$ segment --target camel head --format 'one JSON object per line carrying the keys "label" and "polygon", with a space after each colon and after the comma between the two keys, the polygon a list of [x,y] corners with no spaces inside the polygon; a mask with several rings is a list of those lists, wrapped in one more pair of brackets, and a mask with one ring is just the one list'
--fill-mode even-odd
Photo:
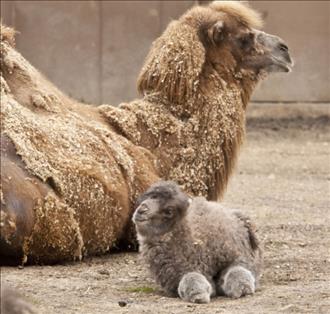
{"label": "camel head", "polygon": [[171,22],[161,37],[154,41],[138,80],[138,88],[141,94],[157,94],[169,101],[176,104],[191,102],[198,94],[198,90],[203,81],[211,80],[211,76],[217,76],[228,83],[246,80],[256,82],[267,73],[274,72],[289,72],[293,63],[287,46],[281,38],[266,33],[260,30],[262,26],[262,20],[258,12],[249,7],[246,2],[230,1],[215,1],[207,6],[196,6],[189,10],[178,20]]}
{"label": "camel head", "polygon": [[187,16],[186,19],[191,19],[194,15],[194,21],[200,21],[198,23],[200,37],[206,50],[206,60],[214,64],[216,67],[230,69],[233,73],[245,70],[255,74],[259,74],[263,70],[268,73],[273,72],[289,72],[293,63],[289,53],[288,47],[282,39],[259,30],[262,26],[262,20],[259,14],[253,10],[245,3],[234,1],[215,1],[208,7],[211,11],[199,13],[203,16],[196,17],[193,11],[191,17]]}

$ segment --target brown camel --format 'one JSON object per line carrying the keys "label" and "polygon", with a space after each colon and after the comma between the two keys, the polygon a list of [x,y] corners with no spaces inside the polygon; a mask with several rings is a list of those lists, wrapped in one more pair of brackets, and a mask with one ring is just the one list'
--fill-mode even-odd
{"label": "brown camel", "polygon": [[24,262],[51,263],[66,260],[79,259],[83,256],[107,252],[121,240],[129,238],[129,222],[137,195],[160,178],[174,180],[188,193],[195,196],[201,195],[213,200],[221,198],[235,163],[237,152],[244,136],[245,112],[251,93],[258,81],[270,72],[288,72],[292,64],[286,44],[279,38],[257,30],[263,25],[260,16],[246,4],[235,2],[214,2],[205,7],[195,6],[177,20],[171,22],[163,34],[153,43],[138,80],[138,88],[143,98],[116,107],[105,105],[94,107],[79,103],[66,96],[48,81],[15,50],[13,29],[1,27],[1,159],[1,227],[0,256]]}

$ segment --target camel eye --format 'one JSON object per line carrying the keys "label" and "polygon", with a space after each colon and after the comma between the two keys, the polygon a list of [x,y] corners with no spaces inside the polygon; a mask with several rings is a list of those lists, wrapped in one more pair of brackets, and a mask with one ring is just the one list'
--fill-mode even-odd
{"label": "camel eye", "polygon": [[249,42],[248,38],[244,37],[240,39],[240,43],[242,47],[244,47],[248,46]]}
{"label": "camel eye", "polygon": [[157,199],[158,197],[159,196],[155,193],[153,193],[149,195],[149,198],[152,199]]}
{"label": "camel eye", "polygon": [[171,218],[172,216],[173,218],[174,212],[174,208],[172,207],[169,207],[165,208],[163,212],[165,217]]}
{"label": "camel eye", "polygon": [[246,34],[243,36],[239,38],[239,44],[242,49],[244,49],[249,48],[253,43],[254,39],[254,35],[251,31],[251,33]]}

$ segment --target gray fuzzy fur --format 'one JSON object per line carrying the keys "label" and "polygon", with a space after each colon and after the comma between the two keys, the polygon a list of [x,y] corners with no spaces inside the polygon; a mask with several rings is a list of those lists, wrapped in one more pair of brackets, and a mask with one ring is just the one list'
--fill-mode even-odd
{"label": "gray fuzzy fur", "polygon": [[2,282],[1,283],[1,296],[0,313],[3,314],[35,314],[39,313],[33,305],[15,289],[11,288]]}
{"label": "gray fuzzy fur", "polygon": [[[206,201],[203,197],[193,198],[189,205],[188,198],[175,183],[162,181],[153,185],[140,199],[140,205],[134,213],[133,220],[136,226],[140,247],[140,251],[152,274],[156,280],[168,294],[193,302],[205,303],[209,301],[209,297],[222,294],[235,298],[254,293],[261,272],[262,258],[261,250],[253,226],[248,217],[237,211],[224,208],[220,203]],[[173,217],[169,219],[162,215],[169,203],[174,211]],[[163,232],[157,233],[157,225],[161,222]],[[157,200],[161,206],[151,209]],[[144,204],[152,204],[149,210]],[[140,216],[144,219],[139,221]]]}
{"label": "gray fuzzy fur", "polygon": [[220,293],[224,292],[224,294],[232,298],[238,298],[245,295],[252,294],[255,292],[255,279],[252,273],[247,269],[241,266],[231,266],[221,275],[221,280],[217,282],[217,288]]}
{"label": "gray fuzzy fur", "polygon": [[183,276],[179,283],[178,292],[179,295],[183,300],[188,301],[195,303],[209,303],[211,295],[214,295],[215,290],[211,285],[209,281],[201,274],[196,272],[189,272]]}

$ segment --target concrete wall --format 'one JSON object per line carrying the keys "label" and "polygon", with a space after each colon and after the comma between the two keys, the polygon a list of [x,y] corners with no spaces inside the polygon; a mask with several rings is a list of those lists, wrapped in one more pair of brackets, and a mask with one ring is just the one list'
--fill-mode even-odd
{"label": "concrete wall", "polygon": [[[73,97],[87,102],[116,104],[122,101],[128,101],[137,96],[135,86],[136,79],[151,43],[163,31],[170,20],[176,18],[195,3],[195,1],[22,1],[1,1],[1,15],[4,22],[15,27],[21,33],[17,38],[17,46],[24,56],[60,88]],[[330,79],[330,2],[316,1],[251,1],[251,5],[263,12],[266,22],[265,31],[281,36],[288,42],[296,63],[293,74],[287,75],[275,75],[263,83],[253,98],[262,101],[330,101],[329,83]]]}
{"label": "concrete wall", "polygon": [[251,5],[265,15],[265,31],[282,37],[288,44],[295,62],[295,66],[293,72],[287,76],[277,74],[267,80],[259,86],[259,90],[254,95],[254,100],[291,101],[330,101],[330,1],[250,1]]}

